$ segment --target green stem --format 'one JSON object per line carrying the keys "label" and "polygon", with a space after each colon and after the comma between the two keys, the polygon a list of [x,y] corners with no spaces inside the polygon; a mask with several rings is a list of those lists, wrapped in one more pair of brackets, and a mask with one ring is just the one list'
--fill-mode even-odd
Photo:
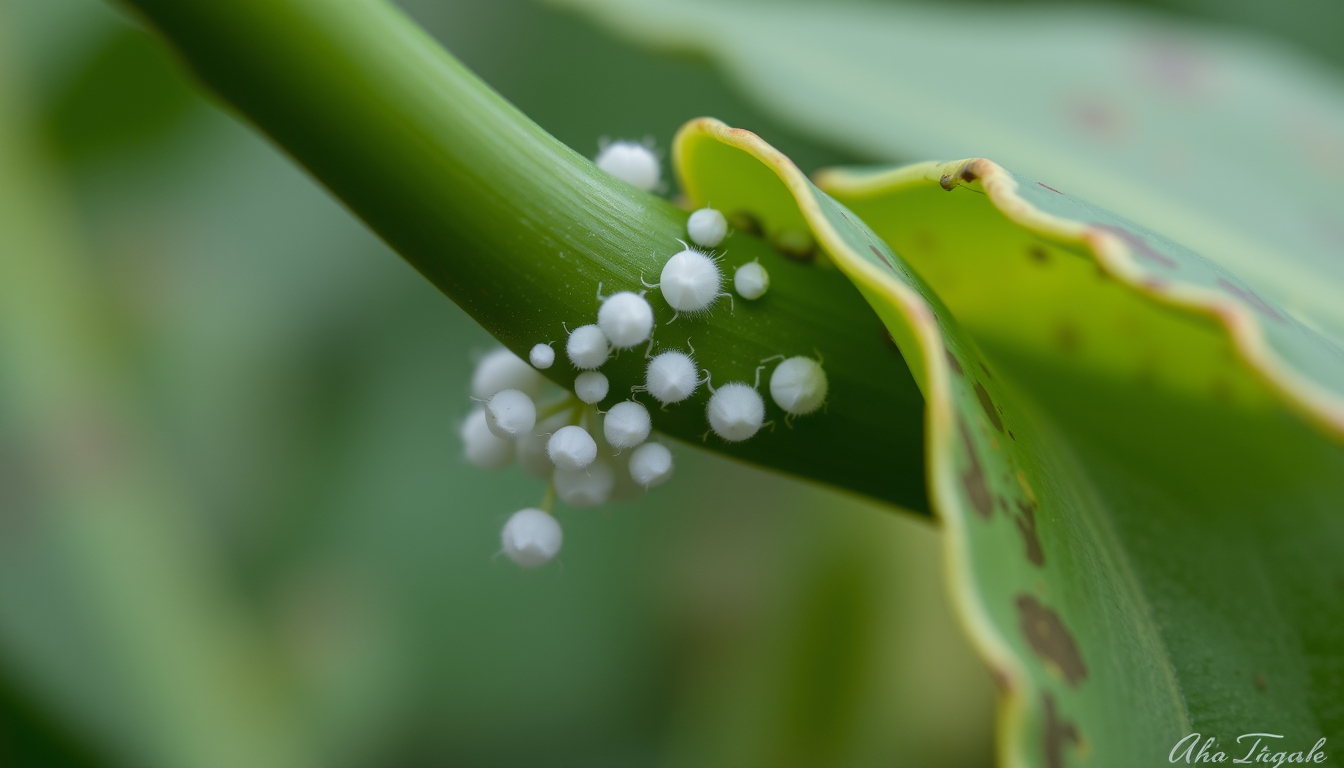
{"label": "green stem", "polygon": [[[664,200],[616,181],[549,135],[480,81],[393,6],[379,0],[128,0],[174,45],[202,80],[276,141],[431,281],[510,348],[523,355],[536,342],[563,341],[562,323],[591,323],[596,311],[595,287],[638,289],[641,274],[654,277],[685,235],[686,213]],[[655,335],[674,346],[693,335],[701,363],[725,381],[749,378],[759,359],[782,352],[809,354],[814,347],[826,350],[833,394],[828,417],[808,420],[790,440],[751,441],[731,446],[711,440],[710,448],[921,510],[928,508],[923,487],[922,401],[901,358],[884,345],[880,324],[854,288],[837,272],[788,264],[764,242],[739,233],[728,241],[734,264],[760,257],[770,270],[776,295],[770,314],[721,307],[711,318],[658,327]],[[669,435],[697,443],[705,424],[702,397],[666,412],[654,411],[655,426]],[[631,350],[603,369],[617,394],[642,380],[643,354]],[[572,386],[574,370],[562,359],[546,374],[564,386]],[[654,301],[660,323],[671,318],[671,309]]]}

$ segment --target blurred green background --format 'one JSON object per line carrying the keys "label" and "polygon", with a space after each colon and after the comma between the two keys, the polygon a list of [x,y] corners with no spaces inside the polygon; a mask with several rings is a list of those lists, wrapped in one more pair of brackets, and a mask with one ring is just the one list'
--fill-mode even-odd
{"label": "blurred green background", "polygon": [[[472,360],[492,341],[266,142],[198,94],[159,44],[119,12],[96,0],[4,0],[0,5],[0,157],[0,200],[12,214],[0,222],[0,432],[0,764],[18,766],[396,765],[401,766],[982,766],[991,764],[992,684],[953,621],[944,592],[937,533],[928,521],[677,446],[678,476],[647,499],[595,511],[558,510],[567,535],[561,565],[525,573],[493,556],[507,514],[539,502],[544,486],[517,469],[484,474],[461,460],[455,425],[467,412]],[[702,63],[636,50],[561,12],[516,0],[410,0],[402,5],[469,66],[562,141],[591,156],[600,137],[652,137],[664,148],[682,121],[705,114],[757,131],[807,169],[864,159],[809,142],[754,110]],[[1277,4],[1176,0],[1145,4],[1212,23],[1268,30],[1338,65],[1344,58],[1328,32],[1344,22],[1344,5],[1326,0]],[[87,402],[110,420],[112,469],[99,476],[66,438],[68,404]]]}

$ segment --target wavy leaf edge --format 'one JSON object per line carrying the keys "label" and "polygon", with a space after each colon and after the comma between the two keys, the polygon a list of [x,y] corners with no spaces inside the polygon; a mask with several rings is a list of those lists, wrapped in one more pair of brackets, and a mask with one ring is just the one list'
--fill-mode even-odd
{"label": "wavy leaf edge", "polygon": [[1156,280],[1137,261],[1134,245],[1110,230],[1044,212],[1018,194],[1018,177],[986,158],[912,164],[874,173],[831,168],[815,174],[815,183],[779,151],[751,131],[731,127],[713,118],[696,118],[678,131],[672,146],[673,168],[689,201],[696,206],[709,202],[698,195],[685,150],[691,141],[709,139],[747,153],[772,171],[783,183],[818,242],[838,268],[857,284],[889,299],[907,328],[890,328],[916,344],[915,350],[900,346],[925,397],[925,449],[931,509],[945,531],[944,568],[953,605],[974,648],[989,667],[1001,688],[996,717],[1000,758],[1005,766],[1028,766],[1028,723],[1040,718],[1042,704],[1028,695],[1033,686],[1029,669],[992,618],[975,585],[968,528],[971,516],[956,487],[959,480],[955,452],[958,424],[947,341],[926,298],[851,249],[822,210],[817,191],[854,195],[890,190],[909,185],[939,185],[949,191],[963,184],[978,184],[1002,216],[1037,235],[1082,248],[1100,268],[1140,296],[1186,313],[1211,318],[1227,333],[1241,361],[1283,404],[1336,443],[1344,443],[1344,399],[1290,366],[1272,350],[1255,308],[1224,293],[1171,279]]}

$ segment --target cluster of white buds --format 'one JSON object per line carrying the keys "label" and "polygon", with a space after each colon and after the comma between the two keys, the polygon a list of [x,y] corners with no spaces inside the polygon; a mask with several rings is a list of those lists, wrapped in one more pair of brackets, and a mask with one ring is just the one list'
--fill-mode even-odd
{"label": "cluster of white buds", "polygon": [[[472,398],[480,404],[466,418],[459,430],[468,462],[486,470],[502,469],[516,460],[528,473],[550,482],[542,505],[513,513],[501,532],[502,551],[521,567],[538,567],[556,558],[564,538],[551,510],[554,497],[573,507],[591,507],[633,496],[667,482],[674,469],[673,454],[664,444],[649,441],[653,424],[648,408],[633,397],[645,392],[665,409],[690,399],[704,383],[711,393],[705,410],[710,431],[728,443],[752,439],[766,424],[766,405],[759,390],[761,373],[774,358],[782,360],[769,379],[770,396],[789,418],[814,412],[825,402],[829,383],[819,361],[807,357],[767,358],[755,371],[755,384],[737,381],[714,387],[708,369],[702,377],[688,339],[688,351],[666,350],[654,355],[655,315],[644,291],[619,291],[604,297],[598,284],[596,322],[567,329],[563,352],[576,372],[571,392],[557,392],[538,371],[551,369],[557,360],[554,342],[536,343],[528,353],[530,364],[501,346],[481,359],[471,379]],[[671,323],[682,315],[697,316],[709,312],[720,297],[729,297],[714,249],[730,234],[725,216],[711,207],[692,213],[686,231],[695,246],[685,244],[664,263],[658,283],[644,287],[657,288],[672,311]],[[598,167],[647,192],[660,186],[658,159],[648,146],[629,142],[605,144],[597,160]],[[644,382],[631,387],[631,398],[600,409],[612,385],[601,369],[613,355],[647,344]],[[743,299],[758,300],[769,288],[769,274],[757,260],[738,266],[733,278],[734,289]]]}

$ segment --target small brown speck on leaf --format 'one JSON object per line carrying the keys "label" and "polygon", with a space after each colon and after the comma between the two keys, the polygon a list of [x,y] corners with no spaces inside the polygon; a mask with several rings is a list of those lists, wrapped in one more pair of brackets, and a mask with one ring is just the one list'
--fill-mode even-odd
{"label": "small brown speck on leaf", "polygon": [[1044,556],[1037,529],[1037,524],[1034,505],[1019,499],[1016,503],[1020,513],[1012,517],[1023,537],[1027,559],[1033,564],[1039,567],[1044,565]]}
{"label": "small brown speck on leaf", "polygon": [[1064,754],[1066,744],[1075,746],[1081,741],[1076,727],[1072,722],[1060,716],[1053,696],[1048,692],[1043,692],[1043,702],[1046,718],[1044,735],[1046,763],[1047,768],[1065,768]]}
{"label": "small brown speck on leaf", "polygon": [[1262,674],[1257,672],[1254,679],[1256,687],[1261,691],[1265,691],[1267,688],[1266,680]]}
{"label": "small brown speck on leaf", "polygon": [[889,268],[894,269],[894,267],[884,254],[874,245],[870,244],[870,249],[877,258]]}
{"label": "small brown speck on leaf", "polygon": [[982,360],[979,364],[979,367],[983,370],[987,377],[992,379],[993,376],[990,370]]}
{"label": "small brown speck on leaf", "polygon": [[959,376],[963,376],[964,372],[960,363],[951,350],[945,347],[945,352],[949,365],[955,374]]}
{"label": "small brown speck on leaf", "polygon": [[940,186],[946,191],[951,191],[954,187],[952,174],[943,174],[940,179]]}
{"label": "small brown speck on leaf", "polygon": [[1052,187],[1041,182],[1037,182],[1039,186],[1040,186],[1048,190],[1057,194],[1062,195],[1065,194],[1056,189]]}
{"label": "small brown speck on leaf", "polygon": [[1027,250],[1029,255],[1034,261],[1044,264],[1049,262],[1049,253],[1045,248],[1038,246],[1033,246]]}
{"label": "small brown speck on leaf", "polygon": [[879,326],[879,331],[884,343],[891,349],[899,352],[899,347],[889,330],[884,326]]}
{"label": "small brown speck on leaf", "polygon": [[1015,436],[1011,430],[1008,430],[1008,434],[1013,441],[1017,441],[1016,440]]}
{"label": "small brown speck on leaf", "polygon": [[1003,423],[988,392],[980,382],[975,383],[975,392],[982,408],[996,430],[1000,432],[1004,431]]}
{"label": "small brown speck on leaf", "polygon": [[986,482],[984,471],[974,447],[972,435],[963,421],[958,422],[967,456],[968,466],[960,474],[961,481],[975,511],[982,517],[987,519],[991,516],[993,509],[993,500]]}
{"label": "small brown speck on leaf", "polygon": [[1020,594],[1015,601],[1021,629],[1033,651],[1051,667],[1059,672],[1070,686],[1074,687],[1087,676],[1087,669],[1072,635],[1055,611],[1041,604],[1035,597],[1028,594]]}
{"label": "small brown speck on leaf", "polygon": [[967,182],[973,182],[979,177],[968,167],[961,171],[961,178]]}

